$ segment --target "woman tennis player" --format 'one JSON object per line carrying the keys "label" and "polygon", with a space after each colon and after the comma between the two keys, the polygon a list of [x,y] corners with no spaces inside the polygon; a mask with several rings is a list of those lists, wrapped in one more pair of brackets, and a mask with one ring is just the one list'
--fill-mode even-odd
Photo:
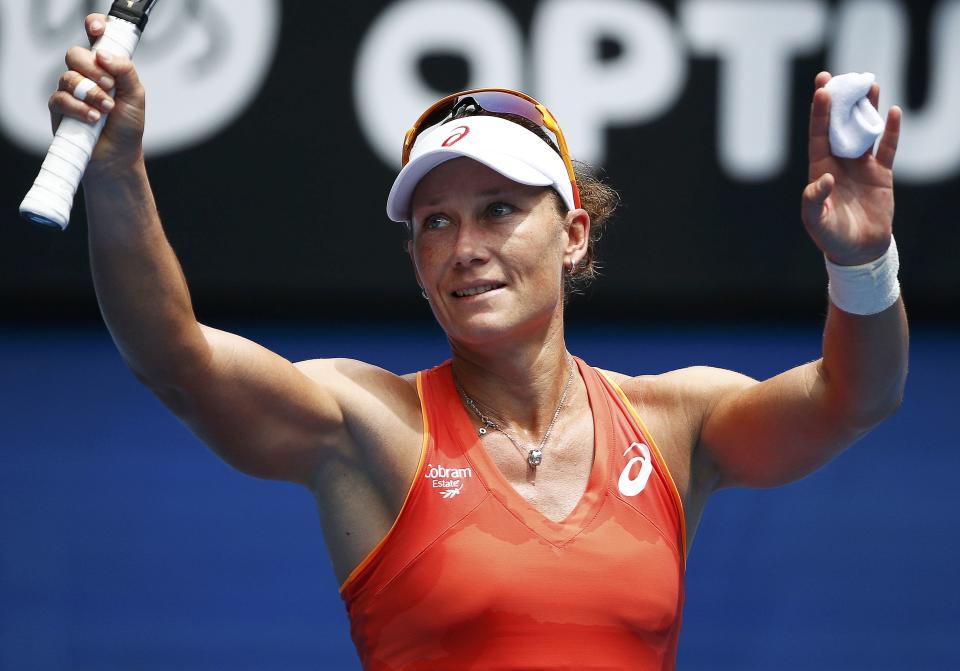
{"label": "woman tennis player", "polygon": [[[521,93],[494,90],[468,92],[442,99],[415,123],[402,149],[404,165],[388,197],[388,215],[409,227],[409,251],[417,281],[450,343],[451,359],[430,370],[400,375],[355,360],[317,360],[292,363],[246,339],[197,323],[180,266],[163,233],[141,155],[145,95],[130,61],[75,48],[50,106],[55,123],[64,115],[85,119],[113,109],[84,180],[94,282],[104,318],[119,350],[137,377],[226,461],[250,475],[299,482],[316,494],[326,543],[351,619],[353,640],[367,669],[673,669],[681,621],[685,556],[709,494],[726,486],[768,487],[798,479],[822,465],[897,410],[907,371],[907,326],[896,277],[896,249],[892,241],[892,170],[901,111],[892,107],[878,149],[854,160],[835,160],[828,149],[829,73],[817,75],[810,122],[810,182],[803,193],[801,211],[806,230],[828,260],[831,299],[820,358],[761,382],[731,371],[702,367],[638,376],[593,368],[567,351],[564,335],[564,293],[593,270],[593,244],[615,197],[608,188],[573,167],[559,125],[544,107]],[[71,92],[85,77],[99,84],[81,102]],[[102,32],[105,17],[92,14],[86,24],[91,39]]]}

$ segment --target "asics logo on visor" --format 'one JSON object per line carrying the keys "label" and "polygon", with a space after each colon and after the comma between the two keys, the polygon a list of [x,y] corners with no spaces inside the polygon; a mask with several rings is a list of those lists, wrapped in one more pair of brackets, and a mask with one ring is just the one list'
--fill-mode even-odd
{"label": "asics logo on visor", "polygon": [[469,134],[470,130],[469,126],[459,126],[454,129],[455,132],[445,139],[441,146],[444,147],[449,147],[457,143]]}

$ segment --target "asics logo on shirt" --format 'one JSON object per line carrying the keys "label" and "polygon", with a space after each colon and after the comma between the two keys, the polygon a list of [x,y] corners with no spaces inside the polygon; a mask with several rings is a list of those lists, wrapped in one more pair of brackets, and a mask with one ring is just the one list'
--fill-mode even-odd
{"label": "asics logo on shirt", "polygon": [[[622,455],[625,456],[635,449],[641,453],[628,461],[621,472],[618,482],[619,491],[626,496],[635,496],[642,492],[648,481],[653,469],[651,456],[648,446],[642,443],[633,442]],[[639,462],[639,470],[635,476],[631,477],[634,467]]]}

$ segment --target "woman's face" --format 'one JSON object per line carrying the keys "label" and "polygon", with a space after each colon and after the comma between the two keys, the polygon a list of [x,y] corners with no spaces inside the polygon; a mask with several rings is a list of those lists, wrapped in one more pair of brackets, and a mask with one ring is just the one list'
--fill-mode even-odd
{"label": "woman's face", "polygon": [[[470,158],[458,158],[442,164],[423,177],[412,197],[413,237],[409,247],[419,283],[425,290],[436,318],[452,340],[470,343],[532,333],[547,326],[552,318],[562,315],[563,294],[562,273],[564,265],[578,261],[583,254],[579,241],[582,225],[567,226],[550,188],[518,184]],[[577,221],[584,217],[566,216]]]}

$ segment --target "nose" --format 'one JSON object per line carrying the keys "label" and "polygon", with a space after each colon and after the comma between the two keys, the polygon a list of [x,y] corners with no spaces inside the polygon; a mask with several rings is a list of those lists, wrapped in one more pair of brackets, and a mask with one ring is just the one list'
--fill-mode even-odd
{"label": "nose", "polygon": [[454,242],[453,255],[454,265],[458,267],[467,267],[484,263],[487,259],[483,233],[478,223],[465,217],[457,228],[457,235]]}

